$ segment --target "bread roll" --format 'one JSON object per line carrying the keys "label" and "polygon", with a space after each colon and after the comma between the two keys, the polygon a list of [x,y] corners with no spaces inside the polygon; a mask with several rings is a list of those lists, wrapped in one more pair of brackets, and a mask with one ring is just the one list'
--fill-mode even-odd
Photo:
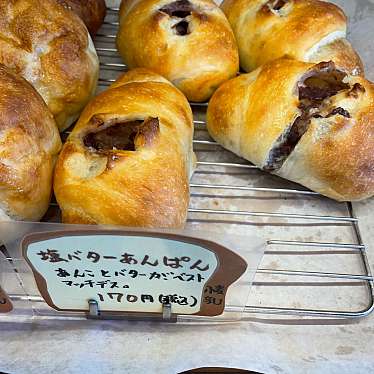
{"label": "bread roll", "polygon": [[115,224],[133,227],[181,227],[185,224],[189,200],[189,177],[192,173],[195,161],[192,145],[193,133],[193,122],[191,109],[184,95],[162,77],[143,69],[136,69],[121,76],[109,89],[93,99],[85,109],[63,148],[58,160],[55,172],[54,190],[58,202],[62,210],[62,218],[65,223],[100,224]]}
{"label": "bread roll", "polygon": [[210,0],[127,0],[121,2],[120,15],[120,24],[117,39],[118,49],[125,62],[130,68],[139,67],[148,68],[166,77],[184,93],[189,100],[199,102],[208,100],[216,88],[223,82],[236,75],[239,65],[237,46],[230,26],[222,11]]}
{"label": "bread roll", "polygon": [[287,179],[301,184],[321,194],[340,201],[352,201],[365,199],[374,195],[374,85],[361,77],[350,76],[337,69],[333,62],[313,64],[286,59],[280,59],[264,65],[251,73],[242,75],[222,85],[213,96],[209,104],[207,118],[208,130],[212,137],[226,148],[252,162],[261,168]]}
{"label": "bread roll", "polygon": [[52,187],[52,177],[54,162],[61,145],[59,133],[53,117],[39,94],[22,78],[13,74],[9,69],[0,64],[0,220],[39,220],[47,210],[50,199]]}
{"label": "bread roll", "polygon": [[0,0],[0,62],[24,77],[42,96],[56,120],[58,127],[62,131],[75,121],[82,109],[93,95],[96,89],[98,74],[98,61],[95,49],[86,28],[82,22],[76,15],[60,6],[53,0],[22,0],[16,1]]}
{"label": "bread roll", "polygon": [[54,0],[58,3],[77,14],[84,22],[91,35],[95,35],[98,30],[101,26],[104,20],[106,13],[106,7],[105,0]]}
{"label": "bread roll", "polygon": [[250,72],[263,64],[278,58],[286,57],[308,62],[334,61],[338,68],[350,74],[357,75],[363,74],[363,65],[358,55],[346,39],[347,27],[347,19],[344,13],[338,6],[324,1],[314,0],[224,0],[221,6],[229,21],[234,31],[239,49],[241,66],[245,71]]}

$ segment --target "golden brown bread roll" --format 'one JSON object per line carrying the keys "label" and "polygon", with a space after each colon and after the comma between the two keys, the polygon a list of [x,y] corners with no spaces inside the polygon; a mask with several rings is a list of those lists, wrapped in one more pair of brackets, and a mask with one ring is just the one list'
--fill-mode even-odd
{"label": "golden brown bread roll", "polygon": [[16,1],[0,0],[0,63],[9,67],[29,81],[44,99],[55,118],[58,126],[61,131],[74,122],[85,105],[94,94],[96,88],[98,76],[98,61],[95,49],[86,28],[82,22],[76,15],[60,6],[53,0],[20,0]]}
{"label": "golden brown bread roll", "polygon": [[164,76],[180,89],[185,94],[189,100],[199,102],[208,100],[216,88],[223,82],[236,75],[239,67],[238,53],[235,39],[229,24],[222,11],[210,0],[127,0],[121,2],[120,15],[120,24],[117,40],[118,49],[125,62],[130,68],[139,67],[148,68]]}
{"label": "golden brown bread roll", "polygon": [[54,162],[61,147],[61,142],[58,130],[54,120],[43,100],[33,87],[22,78],[14,74],[2,65],[0,65],[0,220],[39,220],[47,210],[50,199],[52,187],[52,178]]}
{"label": "golden brown bread roll", "polygon": [[349,201],[365,199],[374,195],[374,85],[361,77],[347,75],[336,68],[333,62],[314,64],[285,59],[279,59],[264,65],[251,73],[242,75],[222,85],[213,96],[208,106],[207,123],[209,132],[214,139],[228,149],[254,163],[263,169],[307,187],[331,198],[342,201]]}
{"label": "golden brown bread roll", "polygon": [[248,73],[265,63],[278,58],[285,57],[307,62],[334,61],[341,70],[354,75],[363,75],[363,66],[360,58],[346,39],[347,27],[347,19],[344,13],[338,6],[324,1],[314,0],[224,0],[221,6],[229,21],[235,34],[239,49],[241,67]]}
{"label": "golden brown bread roll", "polygon": [[57,200],[62,210],[63,223],[103,224],[115,224],[127,226],[153,227],[181,227],[185,223],[189,201],[189,177],[192,173],[195,160],[192,148],[193,128],[192,112],[186,99],[170,82],[158,75],[143,69],[136,69],[123,75],[106,91],[97,96],[88,104],[64,146],[57,163],[55,174],[54,189]]}
{"label": "golden brown bread roll", "polygon": [[106,7],[105,0],[54,0],[66,8],[73,11],[75,13],[82,19],[85,24],[91,35],[95,35],[98,30],[101,26],[104,20],[106,13]]}

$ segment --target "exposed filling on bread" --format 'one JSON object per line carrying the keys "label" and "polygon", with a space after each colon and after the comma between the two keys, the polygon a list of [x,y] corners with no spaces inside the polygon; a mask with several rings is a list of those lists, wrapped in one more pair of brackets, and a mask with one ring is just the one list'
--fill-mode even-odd
{"label": "exposed filling on bread", "polygon": [[161,11],[167,14],[172,17],[183,18],[188,17],[186,16],[191,15],[192,9],[192,4],[187,0],[179,0],[168,4],[161,8],[160,11]]}
{"label": "exposed filling on bread", "polygon": [[173,28],[177,34],[177,35],[182,36],[186,35],[190,33],[189,28],[189,23],[186,21],[184,20],[176,24]]}
{"label": "exposed filling on bread", "polygon": [[192,13],[193,7],[189,0],[179,0],[168,4],[158,10],[162,12],[167,14],[171,17],[182,19],[172,27],[176,34],[180,36],[188,35],[190,32],[189,27],[189,23],[187,19]]}
{"label": "exposed filling on bread", "polygon": [[361,84],[357,83],[355,83],[351,90],[348,92],[348,96],[356,99],[358,98],[360,94],[365,93],[365,89]]}
{"label": "exposed filling on bread", "polygon": [[285,6],[286,4],[290,2],[290,0],[269,0],[267,3],[266,2],[260,10],[266,13],[270,13],[271,12],[277,15],[280,15],[280,13]]}
{"label": "exposed filling on bread", "polygon": [[286,5],[288,0],[275,0],[277,1],[273,2],[272,6],[273,10],[278,11],[281,9]]}
{"label": "exposed filling on bread", "polygon": [[[108,126],[101,130],[89,133],[83,137],[83,142],[85,146],[99,153],[107,153],[114,150],[131,151],[135,151],[137,147],[152,144],[153,140],[158,133],[159,129],[159,120],[156,118],[150,118],[143,121],[141,120],[130,121],[122,122],[124,121],[113,122]],[[102,123],[100,127],[106,124]]]}
{"label": "exposed filling on bread", "polygon": [[343,91],[347,91],[347,95],[357,98],[360,92],[365,92],[364,87],[357,83],[352,87],[344,81],[347,75],[336,69],[334,62],[322,62],[316,66],[306,74],[302,78],[298,83],[297,88],[299,99],[299,106],[300,114],[289,128],[278,138],[275,146],[271,151],[264,169],[268,171],[275,171],[280,169],[286,160],[293,151],[305,133],[306,133],[313,118],[327,118],[339,115],[347,118],[351,118],[351,114],[345,109],[341,107],[333,107],[329,99]]}

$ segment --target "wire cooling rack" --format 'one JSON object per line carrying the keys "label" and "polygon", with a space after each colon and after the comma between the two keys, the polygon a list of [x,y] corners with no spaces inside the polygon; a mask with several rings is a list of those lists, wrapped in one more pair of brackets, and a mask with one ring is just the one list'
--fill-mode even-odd
{"label": "wire cooling rack", "polygon": [[[227,234],[254,234],[262,236],[267,240],[268,247],[255,279],[245,312],[246,318],[272,318],[276,315],[295,317],[344,318],[357,318],[366,316],[374,310],[373,283],[365,248],[361,238],[358,220],[350,203],[338,203],[321,196],[300,186],[263,172],[256,167],[226,151],[210,138],[205,125],[206,103],[190,103],[193,109],[195,129],[194,147],[198,160],[197,169],[191,181],[191,201],[187,225],[199,225],[199,229],[216,230]],[[99,82],[99,91],[106,89],[126,67],[119,56],[115,44],[118,22],[118,8],[108,8],[108,13],[104,24],[94,41],[99,55],[101,71]],[[44,221],[59,221],[59,212],[57,204],[52,203]],[[69,130],[62,137],[69,135]]]}

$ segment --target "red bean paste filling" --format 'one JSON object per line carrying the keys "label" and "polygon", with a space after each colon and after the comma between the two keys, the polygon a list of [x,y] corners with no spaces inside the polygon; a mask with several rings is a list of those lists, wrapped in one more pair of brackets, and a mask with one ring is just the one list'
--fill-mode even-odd
{"label": "red bean paste filling", "polygon": [[280,169],[286,160],[293,151],[302,137],[307,131],[313,117],[314,118],[326,118],[339,115],[349,118],[351,117],[350,113],[346,110],[340,107],[334,108],[326,115],[322,116],[320,112],[328,103],[328,99],[333,96],[344,90],[348,90],[347,95],[357,98],[360,91],[365,92],[364,87],[356,83],[351,90],[349,84],[343,82],[346,74],[336,69],[334,63],[330,62],[324,62],[317,65],[313,70],[309,72],[299,81],[297,86],[299,98],[299,103],[298,107],[301,113],[296,119],[290,128],[283,133],[277,140],[276,145],[271,151],[264,169],[268,171],[275,171]]}
{"label": "red bean paste filling", "polygon": [[275,12],[279,12],[289,1],[290,0],[269,0],[261,9],[267,12],[271,11]]}
{"label": "red bean paste filling", "polygon": [[287,4],[288,0],[276,0],[272,7],[274,9],[272,10],[278,11],[280,10]]}
{"label": "red bean paste filling", "polygon": [[150,143],[159,130],[159,122],[157,118],[151,118],[144,121],[140,120],[113,123],[111,126],[99,131],[87,134],[83,139],[84,145],[100,153],[106,153],[109,151],[117,150],[132,151],[136,151],[135,139],[141,134],[144,138],[146,143]]}
{"label": "red bean paste filling", "polygon": [[162,12],[167,14],[172,17],[183,19],[175,25],[174,24],[173,28],[177,34],[177,35],[182,36],[190,34],[189,27],[189,23],[186,19],[186,17],[191,16],[193,8],[191,3],[187,0],[180,0],[168,4],[158,10]]}

